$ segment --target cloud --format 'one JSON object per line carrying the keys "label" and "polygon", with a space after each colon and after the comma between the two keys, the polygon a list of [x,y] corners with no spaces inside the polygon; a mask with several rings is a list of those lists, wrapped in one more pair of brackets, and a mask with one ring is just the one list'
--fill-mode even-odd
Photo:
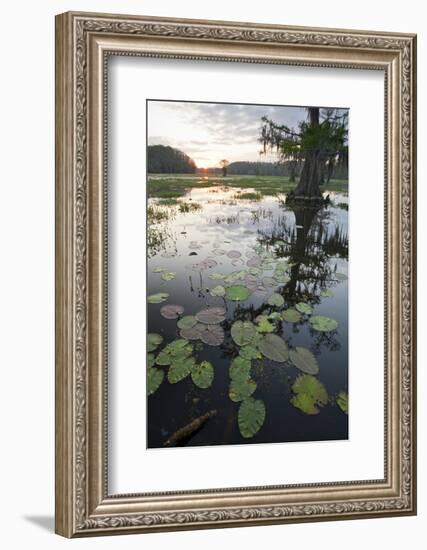
{"label": "cloud", "polygon": [[261,118],[266,115],[279,123],[287,125],[292,128],[297,128],[299,123],[306,119],[306,110],[302,107],[214,103],[205,103],[170,101],[159,101],[149,100],[148,105],[148,128],[149,144],[158,144],[169,145],[182,150],[193,158],[198,166],[217,165],[220,159],[227,158],[231,161],[242,160],[260,161],[259,153],[260,145],[258,140],[262,123]]}

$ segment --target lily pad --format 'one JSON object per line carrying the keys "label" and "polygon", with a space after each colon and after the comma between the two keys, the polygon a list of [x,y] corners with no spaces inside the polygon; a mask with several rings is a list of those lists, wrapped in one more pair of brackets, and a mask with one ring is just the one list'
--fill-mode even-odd
{"label": "lily pad", "polygon": [[348,276],[346,274],[342,273],[335,273],[334,276],[338,281],[344,281],[348,279]]}
{"label": "lily pad", "polygon": [[325,289],[321,291],[320,294],[321,297],[331,297],[333,296],[333,292],[329,289]]}
{"label": "lily pad", "polygon": [[165,269],[161,267],[157,267],[153,269],[152,272],[155,273],[160,273],[164,271],[165,271]]}
{"label": "lily pad", "polygon": [[335,330],[338,326],[338,322],[334,319],[329,317],[323,316],[312,316],[309,321],[313,329],[317,331],[323,332],[327,332]]}
{"label": "lily pad", "polygon": [[164,281],[168,281],[173,280],[176,276],[176,272],[164,272],[161,277]]}
{"label": "lily pad", "polygon": [[346,392],[340,391],[342,392],[339,392],[336,400],[337,404],[342,411],[347,414],[348,414],[348,395]]}
{"label": "lily pad", "polygon": [[229,371],[229,375],[231,379],[235,379],[239,378],[250,379],[251,361],[239,355],[235,358],[233,360],[230,365]]}
{"label": "lily pad", "polygon": [[306,374],[298,377],[295,381],[292,387],[292,390],[295,395],[291,399],[291,403],[305,413],[311,415],[319,414],[319,406],[323,406],[327,404],[328,400],[328,394],[323,384],[318,379],[311,375]]}
{"label": "lily pad", "polygon": [[273,276],[276,281],[277,282],[283,284],[284,284],[290,281],[290,276],[286,273],[278,272],[274,272]]}
{"label": "lily pad", "polygon": [[234,402],[238,402],[248,398],[256,391],[257,385],[255,381],[249,378],[238,377],[231,379],[229,389],[229,398]]}
{"label": "lily pad", "polygon": [[260,333],[270,333],[274,332],[275,328],[275,327],[270,321],[266,315],[260,315],[254,320],[258,323],[257,324],[256,330]]}
{"label": "lily pad", "polygon": [[211,296],[218,297],[222,297],[225,295],[226,291],[225,287],[221,285],[218,285],[213,288],[210,291]]}
{"label": "lily pad", "polygon": [[244,286],[242,285],[233,285],[235,286],[231,286],[226,289],[226,295],[227,299],[234,301],[242,301],[246,300],[249,296],[250,294],[250,290]]}
{"label": "lily pad", "polygon": [[231,336],[235,343],[239,346],[245,346],[253,342],[256,335],[256,328],[251,322],[247,321],[236,321],[231,328]]}
{"label": "lily pad", "polygon": [[226,251],[222,249],[218,248],[215,248],[211,251],[216,255],[222,255],[226,254]]}
{"label": "lily pad", "polygon": [[277,293],[273,293],[269,298],[267,302],[269,305],[277,307],[280,307],[284,305],[284,300],[283,296]]}
{"label": "lily pad", "polygon": [[259,278],[252,274],[248,273],[245,278],[245,286],[250,290],[253,292],[257,290],[261,285]]}
{"label": "lily pad", "polygon": [[212,346],[218,346],[222,344],[225,336],[223,328],[217,324],[211,324],[207,325],[201,325],[198,329],[200,333],[200,339],[206,344]]}
{"label": "lily pad", "polygon": [[147,394],[150,395],[154,394],[160,386],[164,378],[164,374],[163,370],[156,368],[149,368],[147,372]]}
{"label": "lily pad", "polygon": [[236,259],[241,257],[241,252],[236,250],[232,250],[228,252],[227,255],[229,258]]}
{"label": "lily pad", "polygon": [[207,324],[217,324],[223,322],[225,319],[225,309],[222,307],[210,307],[200,311],[196,314],[196,318],[200,323]]}
{"label": "lily pad", "polygon": [[153,353],[148,353],[147,356],[147,367],[150,368],[154,366],[155,362],[155,358]]}
{"label": "lily pad", "polygon": [[303,302],[299,302],[301,303],[297,303],[295,307],[297,311],[301,313],[301,314],[310,315],[312,314],[313,310],[310,304],[305,303]]}
{"label": "lily pad", "polygon": [[188,341],[184,339],[177,339],[167,345],[157,356],[155,361],[157,365],[165,366],[170,365],[173,361],[182,359],[187,357],[191,355],[193,351],[192,345]]}
{"label": "lily pad", "polygon": [[168,380],[172,385],[182,380],[188,376],[191,372],[194,367],[195,363],[195,357],[188,357],[181,360],[174,361],[169,368],[167,376]]}
{"label": "lily pad", "polygon": [[316,358],[311,351],[306,348],[302,347],[297,347],[294,349],[290,350],[289,355],[290,360],[298,369],[307,374],[315,375],[319,372],[319,368],[318,363]]}
{"label": "lily pad", "polygon": [[160,313],[164,318],[169,319],[175,319],[179,317],[184,311],[184,307],[180,305],[174,304],[167,304],[160,309]]}
{"label": "lily pad", "polygon": [[233,284],[237,281],[242,280],[244,279],[247,273],[245,269],[240,271],[235,271],[231,273],[224,278],[224,282],[227,284]]}
{"label": "lily pad", "polygon": [[296,323],[300,321],[301,319],[301,313],[296,310],[292,308],[290,308],[282,312],[282,316],[283,320],[288,321],[286,322]]}
{"label": "lily pad", "polygon": [[226,276],[226,275],[219,273],[215,272],[208,275],[208,277],[212,280],[221,280],[225,278]]}
{"label": "lily pad", "polygon": [[258,348],[263,355],[269,359],[276,362],[280,363],[284,363],[289,357],[289,352],[288,347],[286,343],[282,338],[275,334],[265,334],[258,344]]}
{"label": "lily pad", "polygon": [[207,361],[203,361],[199,364],[194,366],[193,370],[191,372],[191,377],[194,384],[198,387],[202,389],[209,388],[212,384],[214,376],[214,371],[213,367],[211,363]]}
{"label": "lily pad", "polygon": [[190,329],[194,327],[197,323],[197,321],[196,317],[191,315],[187,315],[187,316],[182,317],[177,323],[178,328],[183,329]]}
{"label": "lily pad", "polygon": [[154,351],[162,342],[163,338],[160,334],[150,333],[147,336],[147,351],[150,352]]}
{"label": "lily pad", "polygon": [[250,267],[257,267],[262,263],[262,259],[258,256],[257,255],[253,255],[246,263],[247,266]]}
{"label": "lily pad", "polygon": [[251,438],[261,429],[265,421],[266,411],[264,403],[262,400],[257,400],[250,397],[242,402],[239,408],[238,417],[238,424],[241,435],[245,438]]}
{"label": "lily pad", "polygon": [[270,277],[263,277],[262,280],[262,284],[267,288],[271,288],[276,286],[277,284],[277,283],[274,278]]}
{"label": "lily pad", "polygon": [[245,359],[259,359],[262,357],[260,353],[257,348],[251,344],[242,347],[239,352],[239,356]]}
{"label": "lily pad", "polygon": [[161,293],[163,292],[159,293],[148,296],[147,301],[151,304],[156,304],[161,303],[167,300],[169,296],[169,294],[167,293]]}
{"label": "lily pad", "polygon": [[197,323],[197,324],[190,328],[186,329],[182,329],[180,330],[180,334],[181,338],[183,338],[187,340],[199,340],[201,337],[201,332],[203,329],[204,325],[200,323]]}

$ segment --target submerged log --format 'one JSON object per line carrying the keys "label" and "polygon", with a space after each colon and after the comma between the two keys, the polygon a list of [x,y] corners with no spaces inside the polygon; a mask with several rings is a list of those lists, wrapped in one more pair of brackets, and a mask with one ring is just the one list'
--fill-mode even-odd
{"label": "submerged log", "polygon": [[217,414],[217,410],[212,410],[195,419],[188,424],[174,432],[170,437],[164,444],[164,446],[176,446],[188,439],[203,427],[206,422]]}

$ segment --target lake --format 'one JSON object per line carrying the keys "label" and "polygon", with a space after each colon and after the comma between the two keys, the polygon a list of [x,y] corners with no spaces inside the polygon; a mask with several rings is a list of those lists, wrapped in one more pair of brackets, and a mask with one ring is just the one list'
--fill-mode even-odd
{"label": "lake", "polygon": [[[149,360],[150,376],[150,393],[147,397],[147,447],[153,448],[163,447],[165,443],[189,446],[331,440],[348,439],[347,393],[348,388],[348,197],[346,192],[329,191],[325,183],[324,196],[329,195],[330,203],[320,207],[286,205],[286,194],[262,195],[255,188],[223,185],[220,178],[210,179],[205,188],[199,177],[197,187],[189,188],[178,198],[148,197],[147,258],[147,293],[155,302],[147,304],[147,327],[151,335]],[[155,363],[166,346],[178,340],[191,347],[192,364],[188,368],[168,376],[169,365]],[[249,368],[246,381],[236,376],[234,387],[231,365],[236,356]],[[263,412],[250,411],[247,419],[239,410],[246,398],[251,406],[255,401],[263,406]],[[217,308],[218,319],[213,322],[204,314],[194,317],[207,308]],[[212,366],[193,375],[191,370],[205,361]],[[318,381],[320,390],[318,397],[309,393]],[[271,348],[278,336],[286,347]],[[172,356],[171,364],[190,353]],[[285,348],[286,360],[279,358]]]}

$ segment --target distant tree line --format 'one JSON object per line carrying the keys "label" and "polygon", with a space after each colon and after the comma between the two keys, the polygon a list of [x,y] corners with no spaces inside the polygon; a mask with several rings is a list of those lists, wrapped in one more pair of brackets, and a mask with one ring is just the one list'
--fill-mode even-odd
{"label": "distant tree line", "polygon": [[148,173],[178,173],[182,174],[191,173],[195,173],[197,169],[195,162],[187,155],[183,152],[170,146],[157,145],[148,146],[147,153],[147,169]]}

